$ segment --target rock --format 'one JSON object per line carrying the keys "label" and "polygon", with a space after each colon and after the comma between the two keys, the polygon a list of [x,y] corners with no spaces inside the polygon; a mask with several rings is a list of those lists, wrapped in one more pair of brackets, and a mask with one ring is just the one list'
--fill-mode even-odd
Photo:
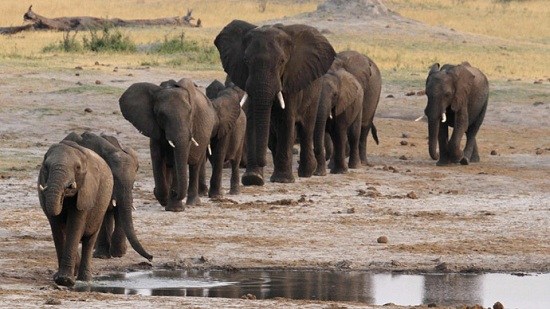
{"label": "rock", "polygon": [[82,82],[79,81],[75,84],[78,85],[83,85]]}
{"label": "rock", "polygon": [[537,154],[535,155],[540,155],[545,151],[543,149],[537,148],[535,153]]}
{"label": "rock", "polygon": [[414,91],[410,91],[405,94],[407,96],[412,96],[416,94],[416,92]]}
{"label": "rock", "polygon": [[535,81],[534,80],[534,84],[542,84],[543,82],[544,81],[540,79]]}
{"label": "rock", "polygon": [[398,158],[401,160],[408,160],[409,158],[405,155],[403,155]]}
{"label": "rock", "polygon": [[410,134],[404,132],[404,134],[403,132],[401,137],[404,138],[409,138],[410,136]]}
{"label": "rock", "polygon": [[394,98],[394,95],[390,94],[385,97],[387,98]]}
{"label": "rock", "polygon": [[419,90],[421,91],[417,91],[416,94],[417,96],[421,96],[426,94],[425,90]]}
{"label": "rock", "polygon": [[492,156],[493,154],[493,156],[498,154],[496,150],[492,150],[490,153]]}
{"label": "rock", "polygon": [[404,146],[408,145],[408,142],[404,140],[402,140],[401,142],[400,140],[400,145]]}
{"label": "rock", "polygon": [[536,102],[535,103],[534,101],[533,106],[537,106],[545,104],[543,103],[545,102],[538,101]]}
{"label": "rock", "polygon": [[97,85],[99,85],[103,83],[99,80],[96,80],[95,83]]}
{"label": "rock", "polygon": [[352,208],[348,208],[346,211],[347,214],[351,214],[355,213],[355,209],[353,206]]}
{"label": "rock", "polygon": [[411,199],[418,199],[418,198],[417,194],[413,191],[412,191],[408,193],[407,194],[406,196]]}
{"label": "rock", "polygon": [[381,236],[377,238],[377,243],[388,243],[388,237],[386,236]]}
{"label": "rock", "polygon": [[96,66],[101,64],[97,61],[95,63]]}
{"label": "rock", "polygon": [[437,306],[437,304],[435,303],[430,303],[426,306],[429,308],[436,308]]}
{"label": "rock", "polygon": [[412,147],[416,147],[416,144],[414,143],[410,143],[411,148]]}
{"label": "rock", "polygon": [[48,298],[44,304],[47,305],[61,305],[61,301],[59,299],[49,298],[49,300]]}
{"label": "rock", "polygon": [[78,70],[82,70],[84,69],[80,66],[76,66],[75,69]]}
{"label": "rock", "polygon": [[504,306],[502,305],[503,304],[497,301],[493,306],[492,308],[495,309],[504,309]]}
{"label": "rock", "polygon": [[84,112],[88,113],[92,113],[94,111],[90,108],[88,107],[84,109]]}
{"label": "rock", "polygon": [[248,293],[248,294],[243,295],[242,294],[241,299],[256,300],[257,299],[255,295],[253,294]]}
{"label": "rock", "polygon": [[80,76],[80,74],[79,73],[75,73],[75,76]]}

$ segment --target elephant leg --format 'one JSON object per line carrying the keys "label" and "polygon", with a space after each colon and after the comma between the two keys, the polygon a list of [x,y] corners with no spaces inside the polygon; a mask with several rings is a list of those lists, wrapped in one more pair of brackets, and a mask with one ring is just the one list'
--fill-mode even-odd
{"label": "elephant leg", "polygon": [[166,147],[162,144],[166,141],[150,139],[150,149],[152,166],[155,185],[154,189],[154,193],[155,197],[159,202],[162,206],[166,206],[168,202],[169,198],[169,186],[170,182],[168,181],[171,174],[167,166],[167,157],[168,155]]}
{"label": "elephant leg", "polygon": [[317,166],[316,157],[314,153],[313,144],[313,126],[306,126],[301,123],[298,127],[298,132],[300,139],[300,163],[298,169],[298,177],[311,177]]}
{"label": "elephant leg", "polygon": [[348,138],[350,150],[349,159],[349,165],[348,163],[349,168],[354,169],[359,168],[361,162],[360,158],[359,147],[361,131],[361,123],[360,118],[354,122],[348,132]]}
{"label": "elephant leg", "polygon": [[213,155],[211,159],[212,169],[212,173],[210,181],[210,189],[207,195],[211,198],[217,198],[222,196],[221,186],[222,182],[223,164],[224,164],[225,154],[224,147],[226,147],[225,143],[217,143],[213,150]]}
{"label": "elephant leg", "polygon": [[468,116],[467,112],[460,110],[455,113],[455,123],[452,134],[449,140],[448,144],[448,148],[449,158],[451,163],[457,163],[461,161],[464,157],[464,153],[460,145],[462,139],[468,128]]}
{"label": "elephant leg", "polygon": [[[189,184],[186,205],[199,205],[200,203],[200,199],[198,193],[198,186],[199,180],[200,168],[202,164],[203,158],[200,163],[192,165],[189,165]],[[221,169],[224,166],[220,166]]]}
{"label": "elephant leg", "polygon": [[439,153],[439,159],[437,163],[435,164],[438,166],[442,166],[450,164],[450,160],[448,150],[448,125],[444,123],[441,123],[439,127],[438,139]]}
{"label": "elephant leg", "polygon": [[199,189],[198,187],[199,195],[202,196],[207,196],[208,194],[208,187],[206,183],[206,160],[204,160],[200,168],[199,181]]}
{"label": "elephant leg", "polygon": [[334,166],[332,167],[330,172],[333,174],[342,174],[347,172],[347,167],[345,161],[345,155],[347,140],[347,133],[345,129],[340,125],[336,125],[333,131],[332,130],[333,135],[334,149]]}
{"label": "elephant leg", "polygon": [[241,159],[239,155],[233,160],[231,160],[231,173],[230,186],[230,190],[229,194],[232,195],[236,195],[240,194],[240,190],[239,177],[240,179],[239,172],[239,168]]}
{"label": "elephant leg", "polygon": [[[127,251],[127,243],[126,241],[127,237],[123,227],[124,223],[119,221],[119,215],[115,214],[114,219],[114,230],[112,234],[111,239],[110,253],[112,257],[121,257],[125,255]],[[97,236],[101,238],[101,235]],[[119,210],[115,210],[115,212],[117,211]]]}
{"label": "elephant leg", "polygon": [[[85,223],[86,214],[82,211],[76,211],[76,205],[71,205],[72,207],[67,215],[67,221],[66,236],[60,266],[58,273],[54,277],[55,284],[66,286],[73,286],[75,283],[74,275],[78,257],[78,246],[81,239],[86,222]],[[82,260],[79,267],[82,267]]]}
{"label": "elephant leg", "polygon": [[96,240],[98,236],[97,232],[89,236],[82,237],[82,254],[81,261],[78,272],[77,280],[86,281],[91,281],[92,277],[91,268],[91,264],[93,248]]}
{"label": "elephant leg", "polygon": [[166,181],[171,184],[170,187],[170,192],[173,192],[173,194],[170,194],[168,200],[166,207],[165,205],[165,210],[167,211],[180,212],[185,210],[182,200],[177,199],[175,192],[177,192],[177,177],[175,174],[176,170],[172,167],[167,165],[166,170]]}
{"label": "elephant leg", "polygon": [[360,160],[362,165],[368,165],[367,152],[367,140],[370,129],[371,129],[370,126],[361,126],[359,142],[359,152]]}
{"label": "elephant leg", "polygon": [[[315,140],[314,152],[315,154],[317,165],[314,175],[319,176],[325,176],[326,174],[326,157],[327,159],[326,148],[328,147],[326,142],[324,136],[322,137],[316,137]],[[322,132],[318,134],[326,135],[324,134],[326,133]]]}
{"label": "elephant leg", "polygon": [[294,130],[295,132],[295,118],[290,111],[285,115],[281,112],[276,113],[274,110],[272,120],[276,126],[275,130],[277,139],[275,156],[274,159],[274,171],[270,179],[271,182],[288,183],[294,182],[294,177],[292,171],[292,149],[295,137]]}
{"label": "elephant leg", "polygon": [[58,263],[58,269],[61,268],[61,263],[63,255],[63,251],[65,244],[65,231],[64,233],[65,225],[62,221],[57,218],[48,218],[51,227],[52,235],[54,242]]}
{"label": "elephant leg", "polygon": [[112,243],[111,243],[114,224],[114,210],[110,209],[106,213],[103,219],[103,222],[100,229],[98,238],[96,244],[96,248],[93,257],[97,258],[106,259],[110,258],[111,256],[110,252]]}

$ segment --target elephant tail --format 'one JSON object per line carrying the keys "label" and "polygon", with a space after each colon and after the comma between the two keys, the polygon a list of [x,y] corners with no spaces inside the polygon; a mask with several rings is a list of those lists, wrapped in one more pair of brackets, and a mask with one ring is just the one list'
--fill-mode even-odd
{"label": "elephant tail", "polygon": [[379,145],[379,141],[377,133],[377,130],[373,122],[371,128],[371,133],[373,138],[377,145]]}

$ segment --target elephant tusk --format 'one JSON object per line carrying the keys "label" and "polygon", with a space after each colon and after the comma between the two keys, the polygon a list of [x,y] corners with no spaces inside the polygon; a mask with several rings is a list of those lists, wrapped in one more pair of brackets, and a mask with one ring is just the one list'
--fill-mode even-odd
{"label": "elephant tusk", "polygon": [[277,97],[282,109],[285,109],[285,102],[281,91],[280,90],[277,94]]}
{"label": "elephant tusk", "polygon": [[444,113],[442,114],[442,118],[441,122],[444,123],[446,122],[447,118],[446,117],[446,113]]}
{"label": "elephant tusk", "polygon": [[44,191],[48,188],[47,187],[46,185],[45,187],[40,184],[39,187],[40,191]]}
{"label": "elephant tusk", "polygon": [[332,119],[333,119],[332,111],[329,115],[329,118]]}
{"label": "elephant tusk", "polygon": [[175,144],[170,140],[168,140],[168,142],[171,147],[175,148]]}
{"label": "elephant tusk", "polygon": [[116,207],[117,206],[116,201],[115,199],[112,199],[112,203],[113,207]]}
{"label": "elephant tusk", "polygon": [[70,189],[76,189],[77,187],[77,185],[75,181],[73,181],[69,186]]}
{"label": "elephant tusk", "polygon": [[413,120],[416,122],[420,121],[426,118],[426,116],[425,115],[421,115],[423,116],[416,118],[418,119]]}
{"label": "elephant tusk", "polygon": [[243,106],[248,98],[248,95],[245,91],[244,95],[241,100],[239,104],[240,104],[241,108]]}
{"label": "elephant tusk", "polygon": [[208,146],[208,152],[211,157],[212,155],[212,150],[210,144]]}
{"label": "elephant tusk", "polygon": [[191,141],[194,145],[198,147],[200,145],[198,143],[194,138],[193,136],[191,139]]}
{"label": "elephant tusk", "polygon": [[136,208],[133,204],[132,206],[132,209],[135,210],[136,210]]}

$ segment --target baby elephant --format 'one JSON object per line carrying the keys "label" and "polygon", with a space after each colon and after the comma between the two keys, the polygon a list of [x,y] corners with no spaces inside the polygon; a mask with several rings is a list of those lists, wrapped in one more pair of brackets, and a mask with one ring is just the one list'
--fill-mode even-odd
{"label": "baby elephant", "polygon": [[132,216],[133,204],[133,196],[132,192],[136,175],[139,165],[137,155],[134,149],[127,147],[123,147],[115,137],[103,134],[99,136],[90,132],[84,132],[81,136],[73,132],[68,135],[64,140],[70,140],[75,142],[82,146],[92,150],[102,157],[110,167],[113,176],[114,184],[112,202],[106,213],[98,239],[94,256],[99,258],[122,257],[127,251],[126,240],[127,239],[136,252],[147,259],[152,261],[152,256],[144,249],[137,237],[134,228]]}
{"label": "baby elephant", "polygon": [[[94,152],[71,141],[63,141],[51,146],[45,155],[39,174],[37,187],[40,204],[50,224],[57,254],[58,264],[58,271],[54,276],[54,280],[58,285],[71,286],[75,283],[74,277],[75,271],[78,267],[77,280],[88,281],[92,279],[91,267],[92,252],[106,211],[111,200],[113,185],[113,178],[108,165],[101,157]],[[82,240],[82,258],[79,262],[78,247]]]}
{"label": "baby elephant", "polygon": [[349,168],[358,168],[361,162],[360,160],[359,145],[361,133],[363,102],[363,89],[361,85],[355,77],[344,69],[337,70],[331,70],[321,78],[322,87],[318,107],[317,121],[316,121],[314,147],[317,163],[317,169],[314,174],[319,176],[326,175],[325,131],[330,134],[334,148],[334,152],[333,157],[334,161],[331,169],[331,173],[346,173],[348,167],[345,162],[346,150],[349,142]]}

